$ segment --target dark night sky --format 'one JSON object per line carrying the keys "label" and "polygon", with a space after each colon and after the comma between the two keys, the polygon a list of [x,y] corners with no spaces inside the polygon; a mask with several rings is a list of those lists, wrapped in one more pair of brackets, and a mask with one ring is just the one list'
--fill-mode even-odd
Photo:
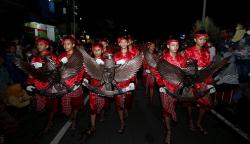
{"label": "dark night sky", "polygon": [[[126,0],[113,2],[113,1],[75,0],[79,7],[79,16],[83,17],[83,23],[78,27],[87,29],[87,32],[99,34],[101,30],[107,29],[108,25],[105,29],[105,19],[112,20],[114,28],[113,31],[118,33],[126,27],[131,34],[139,38],[166,38],[170,34],[182,32],[190,32],[195,21],[202,18],[203,0],[172,0],[160,1],[156,0],[144,1]],[[234,28],[237,22],[250,22],[250,13],[248,9],[247,0],[207,0],[207,8],[206,15],[213,19],[215,24],[216,24],[222,29]],[[20,14],[20,16],[16,16],[18,13],[25,13],[17,9],[9,8],[8,14],[4,14],[3,18],[5,21],[3,27],[12,27],[12,29],[16,28],[17,21],[22,24],[27,14]],[[26,2],[27,8],[24,9],[28,12],[33,11],[39,12],[37,1],[31,0],[16,0],[19,1]],[[0,5],[0,12],[6,6]],[[3,0],[7,4],[8,0]],[[1,29],[7,31],[9,29]],[[13,30],[14,33],[17,30]]]}
{"label": "dark night sky", "polygon": [[[136,2],[125,1],[121,4],[116,3],[112,3],[112,7],[108,2],[89,4],[90,6],[85,7],[88,3],[81,4],[81,8],[84,6],[84,10],[80,13],[88,18],[85,19],[90,23],[91,23],[89,27],[94,26],[96,21],[100,22],[104,19],[114,19],[114,22],[118,30],[126,26],[131,33],[139,37],[165,37],[169,34],[181,32],[189,32],[192,28],[192,26],[197,19],[201,19],[202,16],[203,0],[187,1],[176,0],[160,2],[153,0],[154,1],[140,3]],[[230,1],[224,0],[217,1],[213,0],[207,0],[207,6],[206,15],[213,19],[213,20],[221,29],[228,28],[233,28],[237,22],[245,22],[250,20],[250,14],[247,9],[247,1],[245,0]]]}

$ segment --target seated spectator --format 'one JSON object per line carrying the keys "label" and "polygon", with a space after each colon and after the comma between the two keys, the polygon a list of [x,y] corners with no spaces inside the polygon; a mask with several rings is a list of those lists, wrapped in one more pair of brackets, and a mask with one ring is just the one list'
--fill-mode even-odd
{"label": "seated spectator", "polygon": [[12,106],[18,108],[23,108],[29,105],[32,97],[27,94],[25,90],[23,90],[20,84],[14,84],[12,85],[11,85],[7,88],[6,93],[6,104],[10,106]]}
{"label": "seated spectator", "polygon": [[4,144],[5,142],[8,143],[5,140],[6,137],[9,137],[16,132],[18,124],[18,122],[7,112],[5,108],[6,108],[6,106],[3,99],[1,97],[0,99],[0,135],[3,142]]}

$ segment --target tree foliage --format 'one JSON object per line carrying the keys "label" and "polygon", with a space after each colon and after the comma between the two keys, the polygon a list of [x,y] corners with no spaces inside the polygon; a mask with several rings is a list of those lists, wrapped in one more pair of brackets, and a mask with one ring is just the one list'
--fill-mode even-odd
{"label": "tree foliage", "polygon": [[199,31],[200,30],[204,30],[208,33],[209,37],[209,41],[210,41],[215,44],[219,44],[222,39],[220,33],[220,28],[215,24],[211,18],[207,17],[203,20],[197,20],[194,25],[193,28],[193,32]]}

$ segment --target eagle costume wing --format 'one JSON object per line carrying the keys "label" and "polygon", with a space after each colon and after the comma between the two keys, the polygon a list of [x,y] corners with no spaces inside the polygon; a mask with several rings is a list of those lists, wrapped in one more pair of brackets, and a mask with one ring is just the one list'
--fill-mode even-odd
{"label": "eagle costume wing", "polygon": [[102,79],[103,67],[102,65],[98,65],[95,60],[95,59],[90,56],[84,49],[79,49],[79,50],[81,53],[84,59],[83,63],[85,70],[89,76],[90,75],[93,78],[97,80],[101,80]]}
{"label": "eagle costume wing", "polygon": [[159,73],[162,79],[169,82],[174,84],[177,85],[177,88],[175,92],[173,92],[169,91],[166,87],[166,93],[167,93],[176,98],[180,101],[191,101],[196,100],[196,98],[192,92],[192,89],[191,89],[194,84],[194,80],[193,73],[195,76],[196,71],[195,71],[197,67],[194,67],[197,65],[188,65],[190,66],[183,70],[182,69],[172,64],[165,60],[159,60],[157,63],[155,60],[152,55],[152,54],[146,52],[144,53],[145,59],[151,67],[155,67],[156,65],[156,69]]}
{"label": "eagle costume wing", "polygon": [[144,56],[145,59],[147,64],[153,68],[156,68],[157,66],[157,64],[159,60],[159,58],[152,54],[147,50],[146,50],[143,52]]}
{"label": "eagle costume wing", "polygon": [[41,68],[36,69],[34,66],[27,62],[25,62],[19,58],[15,58],[15,61],[14,62],[17,67],[22,70],[29,75],[30,75],[36,79],[41,80],[39,81],[46,82],[48,79],[48,75],[45,74],[45,71],[43,67]]}
{"label": "eagle costume wing", "polygon": [[135,57],[126,63],[122,65],[121,65],[115,69],[115,73],[114,80],[117,82],[121,82],[131,79],[134,75],[135,77],[136,72],[138,71],[142,64],[143,57],[142,54],[139,54],[139,55]]}
{"label": "eagle costume wing", "polygon": [[174,85],[179,85],[184,82],[185,76],[185,72],[180,68],[174,65],[169,63],[169,62],[165,60],[162,60],[158,62],[158,66],[157,69],[163,79],[170,82],[171,83],[176,84]]}
{"label": "eagle costume wing", "polygon": [[79,50],[75,50],[71,57],[69,58],[67,63],[63,64],[59,70],[61,75],[61,79],[64,80],[68,79],[76,75],[81,69],[83,65],[83,61],[84,57],[83,56]]}
{"label": "eagle costume wing", "polygon": [[217,61],[211,64],[205,68],[198,71],[197,79],[195,81],[198,83],[202,82],[210,76],[211,76],[216,72],[227,65],[229,61],[230,57],[231,56],[227,57],[220,61]]}
{"label": "eagle costume wing", "polygon": [[169,91],[166,87],[166,92],[172,96],[176,98],[180,101],[191,101],[195,100],[195,96],[194,95],[191,91],[192,84],[189,83],[192,83],[192,77],[189,77],[185,71],[178,67],[172,64],[165,60],[161,60],[163,61],[159,61],[158,66],[158,70],[162,78],[167,81],[176,85],[177,85],[177,87],[176,91],[173,92]]}

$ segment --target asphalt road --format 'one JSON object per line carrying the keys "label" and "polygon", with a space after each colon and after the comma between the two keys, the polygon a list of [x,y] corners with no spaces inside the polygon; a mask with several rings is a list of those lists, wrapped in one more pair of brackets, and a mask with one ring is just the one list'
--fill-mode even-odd
{"label": "asphalt road", "polygon": [[[126,120],[126,131],[122,134],[115,133],[119,126],[117,114],[114,109],[114,103],[112,103],[110,110],[105,113],[105,121],[100,123],[97,118],[97,129],[96,134],[92,137],[85,139],[84,131],[89,127],[89,109],[87,105],[79,114],[78,117],[77,129],[75,130],[67,129],[66,132],[59,141],[59,144],[81,144],[79,143],[88,144],[163,144],[164,134],[163,124],[161,116],[161,107],[158,93],[155,95],[153,101],[153,105],[148,105],[148,100],[144,95],[145,90],[142,86],[139,80],[139,87],[136,89],[133,106],[129,112],[129,116]],[[226,125],[219,119],[209,112],[207,113],[204,125],[210,134],[205,136],[197,131],[192,132],[188,129],[186,113],[185,109],[181,106],[177,104],[177,122],[172,124],[172,144],[246,144],[249,142],[246,140]],[[21,143],[26,144],[50,144],[61,129],[66,127],[67,118],[61,113],[56,114],[53,128],[47,133],[41,133],[46,123],[46,115],[43,113],[38,113],[32,110],[25,113],[20,121],[20,125],[17,133],[10,137],[6,138],[7,144],[17,144]]]}

